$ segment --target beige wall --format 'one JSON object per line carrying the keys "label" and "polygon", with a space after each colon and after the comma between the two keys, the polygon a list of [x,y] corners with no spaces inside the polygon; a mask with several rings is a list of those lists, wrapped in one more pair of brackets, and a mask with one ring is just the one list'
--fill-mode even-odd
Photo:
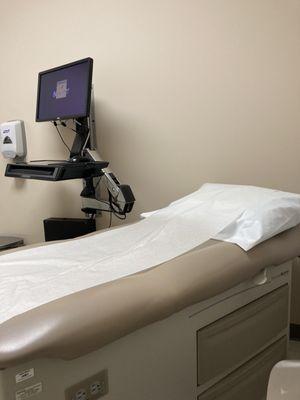
{"label": "beige wall", "polygon": [[[1,96],[0,121],[19,118],[25,120],[30,159],[66,158],[67,154],[54,129],[49,123],[34,123],[37,76],[39,71],[87,56],[94,57],[94,77],[99,150],[122,181],[132,184],[137,200],[134,217],[142,211],[162,206],[172,200],[193,190],[208,181],[262,185],[300,192],[300,0],[79,0],[15,0],[5,1],[1,0],[0,49],[0,90]],[[25,237],[28,244],[42,239],[42,219],[53,216],[80,216],[80,181],[53,183],[34,181],[16,181],[3,177],[5,161],[0,158],[1,188],[0,234],[17,234]],[[65,131],[66,137],[71,141],[73,133]]]}

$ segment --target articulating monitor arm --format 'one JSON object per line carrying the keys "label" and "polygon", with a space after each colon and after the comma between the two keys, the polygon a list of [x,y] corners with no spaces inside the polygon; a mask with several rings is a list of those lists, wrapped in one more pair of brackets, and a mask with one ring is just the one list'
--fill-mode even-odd
{"label": "articulating monitor arm", "polygon": [[[97,197],[97,190],[98,183],[94,186],[94,178],[90,177],[85,178],[85,186],[81,194],[83,204],[82,211],[88,214],[95,214],[100,211],[106,211],[111,212],[120,217],[125,217],[127,213],[131,212],[135,201],[135,198],[129,185],[121,184],[113,173],[106,168],[102,169],[101,182],[108,192],[108,200],[103,200]],[[100,161],[101,159],[97,152],[87,149],[85,151],[85,156],[93,161]]]}

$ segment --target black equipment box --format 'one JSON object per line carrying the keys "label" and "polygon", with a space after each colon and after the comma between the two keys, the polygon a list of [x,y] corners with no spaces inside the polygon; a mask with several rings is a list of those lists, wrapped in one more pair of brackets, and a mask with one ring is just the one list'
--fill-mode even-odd
{"label": "black equipment box", "polygon": [[96,223],[95,219],[68,218],[49,218],[44,220],[44,228],[45,240],[46,242],[50,241],[70,239],[78,237],[96,231]]}

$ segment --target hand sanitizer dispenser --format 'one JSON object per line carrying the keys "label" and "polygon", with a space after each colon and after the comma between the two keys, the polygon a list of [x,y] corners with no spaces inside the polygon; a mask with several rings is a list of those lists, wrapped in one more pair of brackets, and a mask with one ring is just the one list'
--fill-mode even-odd
{"label": "hand sanitizer dispenser", "polygon": [[12,159],[17,158],[24,158],[26,155],[26,139],[24,122],[21,120],[15,120],[11,121],[5,122],[0,125],[0,144],[1,152],[4,158],[8,158]]}

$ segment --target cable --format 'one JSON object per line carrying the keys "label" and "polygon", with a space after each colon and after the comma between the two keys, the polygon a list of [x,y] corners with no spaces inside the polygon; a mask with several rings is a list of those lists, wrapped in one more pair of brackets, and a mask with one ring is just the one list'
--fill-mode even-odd
{"label": "cable", "polygon": [[102,177],[103,176],[101,176],[98,181],[96,185],[95,186],[94,190],[96,190],[98,187],[101,181]]}
{"label": "cable", "polygon": [[83,149],[85,149],[90,138],[90,130],[88,130],[88,134],[85,142],[83,146]]}
{"label": "cable", "polygon": [[70,153],[71,151],[71,150],[68,145],[67,145],[60,132],[57,125],[56,121],[53,121],[53,123],[62,141],[65,146],[69,151]]}
{"label": "cable", "polygon": [[[73,119],[73,122],[79,124],[81,126],[86,128],[87,130],[87,136],[85,142],[83,146],[83,148],[84,150],[90,138],[91,133],[88,125],[84,125]],[[60,121],[60,125],[66,128],[71,130],[77,134],[77,131],[74,129],[68,126],[67,126],[66,122],[62,121]]]}
{"label": "cable", "polygon": [[61,121],[60,125],[61,125],[66,128],[71,130],[76,133],[78,132],[74,129],[68,126],[67,126],[66,122],[62,121]]}
{"label": "cable", "polygon": [[125,220],[126,218],[126,214],[119,214],[113,211],[112,210],[113,215],[120,220]]}
{"label": "cable", "polygon": [[114,214],[114,216],[121,220],[125,220],[126,218],[126,214],[120,210],[120,209],[118,206],[119,210],[116,209],[115,206],[112,201],[112,196],[110,192],[109,194],[109,204],[113,214]]}
{"label": "cable", "polygon": [[82,126],[89,128],[89,126],[85,124],[80,123],[77,119],[73,118],[73,121],[74,123],[79,125]]}

